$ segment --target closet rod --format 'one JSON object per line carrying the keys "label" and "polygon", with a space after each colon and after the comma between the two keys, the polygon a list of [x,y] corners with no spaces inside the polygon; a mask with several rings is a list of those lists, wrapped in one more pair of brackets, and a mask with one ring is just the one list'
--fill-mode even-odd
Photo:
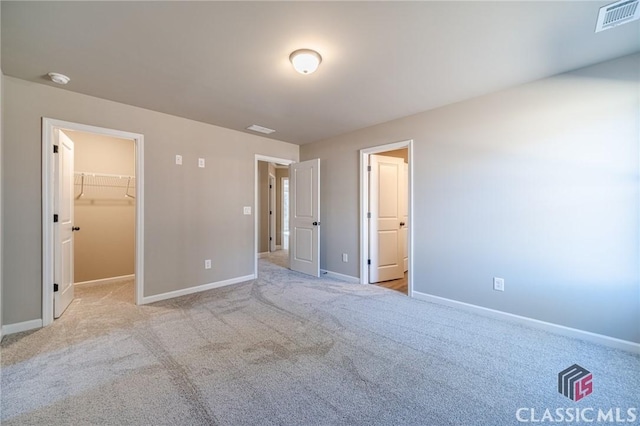
{"label": "closet rod", "polygon": [[111,178],[130,179],[135,179],[135,176],[124,175],[110,174],[101,173],[79,172],[74,172],[74,175],[78,176],[95,177],[106,177]]}

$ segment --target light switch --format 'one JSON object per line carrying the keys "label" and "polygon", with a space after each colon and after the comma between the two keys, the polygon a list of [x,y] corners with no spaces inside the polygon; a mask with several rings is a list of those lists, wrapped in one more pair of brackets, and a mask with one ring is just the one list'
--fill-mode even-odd
{"label": "light switch", "polygon": [[245,206],[243,209],[244,216],[245,215],[251,215],[251,207],[249,206]]}
{"label": "light switch", "polygon": [[175,164],[178,165],[182,165],[182,156],[180,155],[176,155],[175,158]]}
{"label": "light switch", "polygon": [[205,167],[205,159],[203,158],[199,158],[198,161],[198,167],[203,168]]}

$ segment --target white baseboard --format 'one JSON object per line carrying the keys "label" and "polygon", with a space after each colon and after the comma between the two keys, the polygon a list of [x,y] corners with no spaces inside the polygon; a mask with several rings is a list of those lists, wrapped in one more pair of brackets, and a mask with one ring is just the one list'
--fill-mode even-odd
{"label": "white baseboard", "polygon": [[135,278],[135,274],[131,274],[129,275],[128,275],[113,277],[87,281],[79,282],[74,283],[75,286],[77,286],[89,284],[106,284],[118,281],[129,279],[133,279]]}
{"label": "white baseboard", "polygon": [[2,328],[2,334],[3,336],[7,335],[35,329],[43,328],[43,323],[42,319],[37,319],[35,320],[26,321],[18,323],[3,325]]}
{"label": "white baseboard", "polygon": [[330,271],[326,270],[321,270],[321,275],[332,278],[351,283],[360,283],[360,279],[356,277],[351,276]]}
{"label": "white baseboard", "polygon": [[260,252],[262,253],[257,253],[257,257],[258,259],[266,257],[269,253],[270,252]]}
{"label": "white baseboard", "polygon": [[216,282],[201,285],[151,296],[143,297],[142,300],[142,304],[147,304],[173,298],[195,293],[226,286],[252,280],[256,278],[254,274],[244,276]]}
{"label": "white baseboard", "polygon": [[640,354],[640,344],[599,334],[577,329],[505,312],[428,294],[415,291],[411,295],[416,299],[456,308],[502,320],[508,320],[531,327],[568,337],[579,339],[613,348],[620,349],[631,352]]}

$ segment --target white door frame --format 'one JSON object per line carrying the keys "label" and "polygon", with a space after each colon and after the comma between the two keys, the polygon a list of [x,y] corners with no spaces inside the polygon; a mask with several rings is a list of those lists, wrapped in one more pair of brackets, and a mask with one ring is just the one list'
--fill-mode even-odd
{"label": "white door frame", "polygon": [[413,266],[414,262],[413,249],[413,234],[414,230],[413,199],[413,139],[399,142],[387,144],[360,150],[360,264],[360,284],[369,284],[369,272],[367,259],[369,259],[369,239],[368,220],[367,216],[369,203],[369,183],[367,166],[369,165],[369,156],[372,154],[378,154],[389,151],[406,148],[408,152],[408,224],[409,229],[408,236],[408,296],[413,298]]}
{"label": "white door frame", "polygon": [[53,203],[54,185],[54,158],[53,149],[55,130],[66,130],[86,132],[107,136],[133,140],[135,147],[135,155],[136,195],[135,202],[136,208],[135,229],[135,281],[134,298],[137,305],[143,304],[144,286],[144,165],[144,136],[140,134],[53,119],[42,117],[42,124],[42,315],[43,327],[49,325],[53,322],[54,243],[54,228],[53,221],[54,207]]}
{"label": "white door frame", "polygon": [[270,213],[268,217],[269,221],[268,225],[269,235],[268,248],[268,252],[273,252],[277,250],[277,246],[276,229],[277,229],[276,220],[277,207],[276,202],[277,195],[276,193],[277,185],[276,176],[268,172],[269,189],[268,194],[268,205]]}
{"label": "white door frame", "polygon": [[258,222],[260,213],[257,209],[259,202],[259,173],[258,169],[259,161],[284,165],[289,165],[295,162],[293,160],[267,156],[259,154],[255,154],[254,167],[254,205],[253,209],[254,217],[254,247],[253,251],[254,261],[254,276],[258,278],[258,244],[259,240],[258,229],[259,229]]}

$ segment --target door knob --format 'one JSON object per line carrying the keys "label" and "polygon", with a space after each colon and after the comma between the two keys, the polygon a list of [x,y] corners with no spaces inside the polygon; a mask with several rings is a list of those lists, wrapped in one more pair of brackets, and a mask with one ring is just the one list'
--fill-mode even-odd
{"label": "door knob", "polygon": [[320,225],[320,222],[313,222],[313,226],[317,226]]}
{"label": "door knob", "polygon": [[74,227],[76,226],[72,227],[72,231],[79,231],[80,229],[80,227]]}
{"label": "door knob", "polygon": [[405,226],[405,222],[400,222],[400,226],[403,227],[401,226]]}

